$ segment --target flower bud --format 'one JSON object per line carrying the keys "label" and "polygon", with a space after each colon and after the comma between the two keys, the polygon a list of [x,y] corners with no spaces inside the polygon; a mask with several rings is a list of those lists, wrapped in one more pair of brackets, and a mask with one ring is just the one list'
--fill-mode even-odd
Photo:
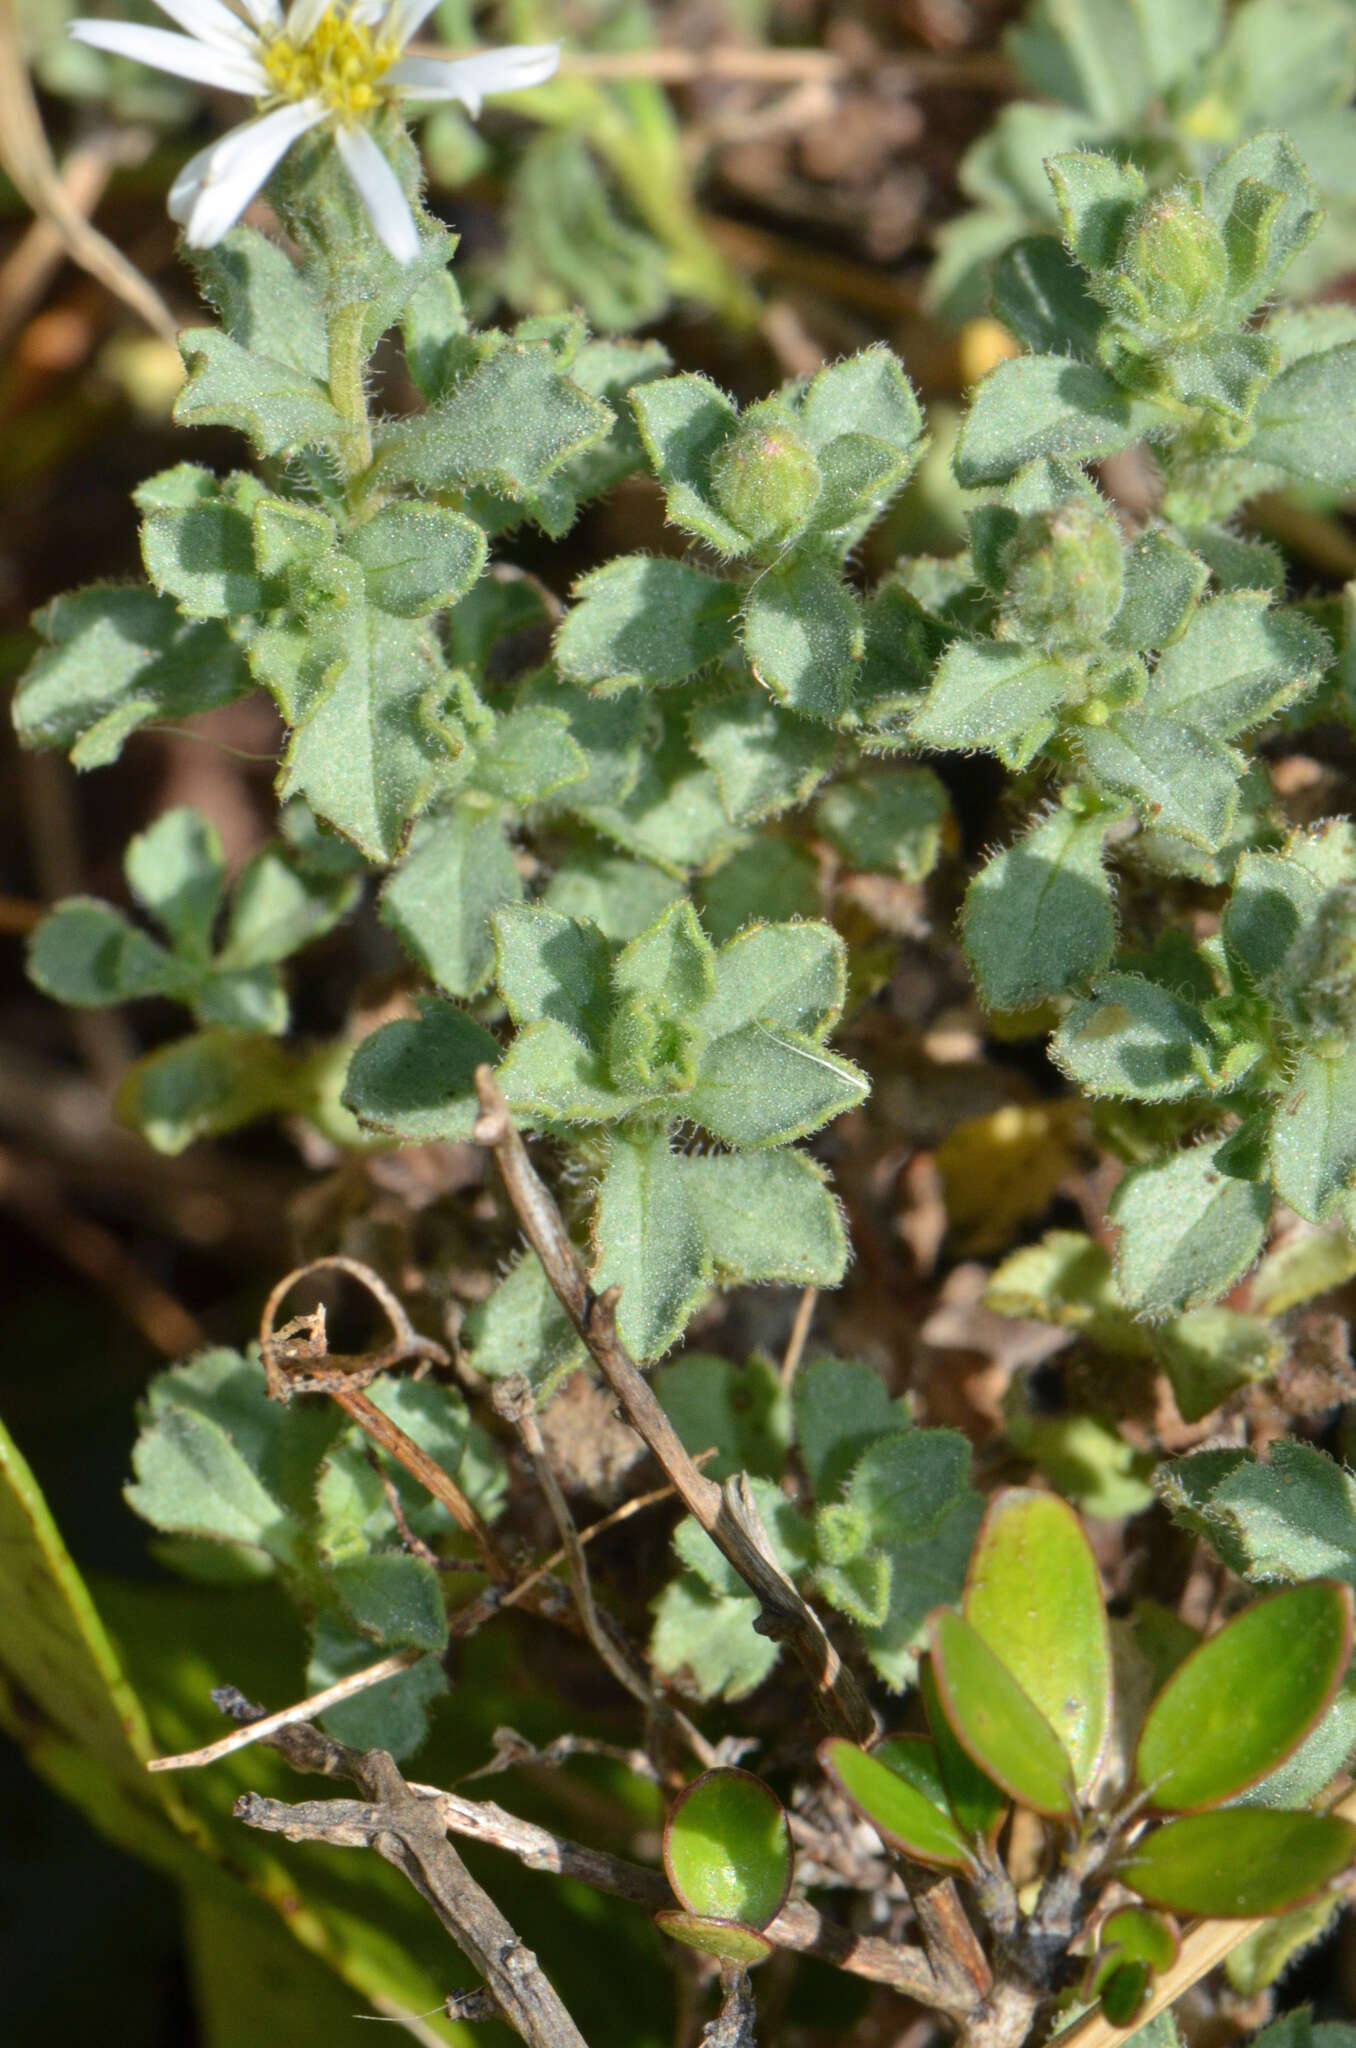
{"label": "flower bud", "polygon": [[1050,647],[1086,645],[1101,638],[1119,607],[1123,590],[1123,544],[1113,516],[1088,496],[1069,498],[1053,510],[1026,515],[1016,535],[1005,544],[1002,557],[1007,587],[1001,618],[1005,637]]}
{"label": "flower bud", "polygon": [[1223,236],[1214,221],[1181,191],[1145,200],[1129,221],[1119,252],[1119,266],[1150,325],[1177,338],[1208,324],[1221,308],[1227,282],[1228,262]]}
{"label": "flower bud", "polygon": [[791,417],[775,402],[750,408],[734,433],[718,448],[712,460],[710,473],[713,492],[721,511],[757,546],[779,543],[800,530],[819,496],[821,476],[814,454],[797,431]]}

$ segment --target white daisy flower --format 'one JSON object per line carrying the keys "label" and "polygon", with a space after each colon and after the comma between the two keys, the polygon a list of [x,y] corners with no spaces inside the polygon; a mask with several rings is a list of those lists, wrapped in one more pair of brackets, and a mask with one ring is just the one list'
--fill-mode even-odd
{"label": "white daisy flower", "polygon": [[255,98],[259,115],[229,131],[186,163],[169,193],[169,214],[183,225],[189,246],[210,248],[234,224],[293,142],[315,127],[326,126],[381,241],[398,262],[411,262],[418,247],[414,218],[394,172],[365,124],[383,102],[406,98],[460,101],[475,116],[484,95],[528,87],[550,78],[558,63],[559,45],[522,45],[484,51],[460,60],[404,56],[404,48],[432,11],[437,0],[289,0],[155,0],[156,6],[186,34],[144,25],[82,18],[69,31],[79,41],[206,85]]}

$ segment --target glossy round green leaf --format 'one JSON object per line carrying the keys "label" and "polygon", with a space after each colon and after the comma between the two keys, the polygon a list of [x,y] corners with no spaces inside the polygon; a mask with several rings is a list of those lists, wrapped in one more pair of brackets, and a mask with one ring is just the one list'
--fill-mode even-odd
{"label": "glossy round green leaf", "polygon": [[949,1609],[935,1609],[927,1622],[937,1688],[944,1713],[959,1742],[981,1768],[1016,1801],[1046,1815],[1071,1813],[1075,1805],[1069,1761],[1053,1728],[1017,1680],[970,1623]]}
{"label": "glossy round green leaf", "polygon": [[1330,1705],[1351,1651],[1352,1595],[1349,1587],[1336,1581],[1315,1580],[1279,1591],[1246,1609],[1188,1656],[1157,1696],[1146,1719],[1136,1754],[1136,1776],[1158,1810],[1183,1810],[1217,1805],[1269,1774],[1305,1739]]}
{"label": "glossy round green leaf", "polygon": [[1176,1960],[1180,1945],[1178,1933],[1174,1923],[1159,1913],[1137,1907],[1124,1907],[1110,1914],[1099,1929],[1099,1944],[1105,1950],[1117,1949],[1125,1960],[1144,1961],[1155,1973],[1169,1969]]}
{"label": "glossy round green leaf", "polygon": [[948,1808],[966,1836],[993,1843],[1011,1804],[1007,1795],[977,1765],[958,1740],[949,1723],[939,1695],[930,1657],[924,1654],[919,1663],[919,1684]]}
{"label": "glossy round green leaf", "polygon": [[1111,1721],[1111,1665],[1106,1613],[1097,1563],[1077,1516],[1063,1500],[1049,1493],[1013,1488],[997,1495],[987,1510],[972,1552],[962,1606],[965,1618],[1012,1673],[1058,1735],[1071,1761],[1076,1789],[1086,1791],[1095,1778],[1105,1752]]}
{"label": "glossy round green leaf", "polygon": [[672,1909],[663,1909],[655,1915],[656,1924],[670,1937],[720,1960],[732,1962],[750,1968],[766,1960],[773,1952],[773,1944],[753,1929],[740,1923],[696,1915]]}
{"label": "glossy round green leaf", "polygon": [[1131,2024],[1142,2006],[1150,1988],[1153,1975],[1143,1961],[1117,1963],[1106,1976],[1100,1986],[1100,2005],[1103,2016],[1112,2026],[1125,2027]]}
{"label": "glossy round green leaf", "polygon": [[842,1738],[831,1738],[820,1744],[819,1757],[823,1769],[886,1842],[927,1867],[967,1869],[973,1860],[957,1823],[922,1791],[891,1767],[888,1755],[903,1744],[883,1744],[871,1753]]}
{"label": "glossy round green leaf", "polygon": [[756,1930],[766,1926],[780,1910],[790,1887],[793,1857],[788,1824],[780,1802],[764,1783],[749,1773],[728,1767],[705,1772],[681,1792],[666,1825],[663,1859],[672,1889],[688,1912],[701,1918],[737,1922]]}
{"label": "glossy round green leaf", "polygon": [[1163,1825],[1138,1843],[1116,1872],[1125,1884],[1151,1903],[1174,1912],[1219,1918],[1249,1918],[1273,1915],[1304,1903],[1344,1873],[1356,1858],[1356,1827],[1334,1816],[1254,1808],[1238,1808],[1189,1816]]}

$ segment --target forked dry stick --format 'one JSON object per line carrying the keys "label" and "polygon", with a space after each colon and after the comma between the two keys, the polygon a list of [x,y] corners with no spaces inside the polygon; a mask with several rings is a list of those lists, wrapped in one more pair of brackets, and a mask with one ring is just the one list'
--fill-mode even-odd
{"label": "forked dry stick", "polygon": [[555,1202],[534,1169],[490,1066],[482,1065],[474,1079],[481,1110],[472,1134],[478,1143],[494,1151],[509,1199],[556,1295],[616,1397],[625,1416],[658,1461],[682,1502],[760,1601],[759,1631],[786,1642],[813,1681],[816,1703],[827,1725],[861,1743],[878,1732],[874,1714],[853,1673],[844,1665],[821,1623],[784,1571],[763,1528],[751,1490],[742,1474],[722,1488],[699,1472],[645,1378],[618,1337],[615,1312],[620,1290],[594,1293]]}

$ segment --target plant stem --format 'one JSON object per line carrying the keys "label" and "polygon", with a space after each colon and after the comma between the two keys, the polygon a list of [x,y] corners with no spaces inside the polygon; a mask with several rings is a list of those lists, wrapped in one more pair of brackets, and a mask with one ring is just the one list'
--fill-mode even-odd
{"label": "plant stem", "polygon": [[331,399],[349,431],[342,460],[346,479],[351,483],[371,466],[372,442],[364,381],[366,358],[363,333],[365,308],[360,301],[340,306],[332,316],[329,335],[329,386]]}

